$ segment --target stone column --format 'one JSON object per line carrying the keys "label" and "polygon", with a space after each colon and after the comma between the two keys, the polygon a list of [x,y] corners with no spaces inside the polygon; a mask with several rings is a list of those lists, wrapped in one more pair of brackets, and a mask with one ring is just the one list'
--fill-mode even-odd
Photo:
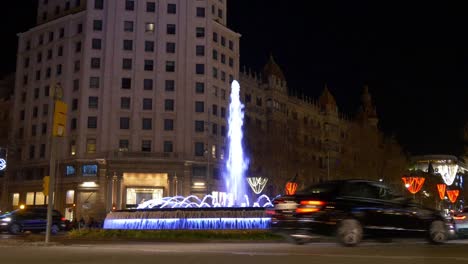
{"label": "stone column", "polygon": [[108,214],[108,212],[112,211],[113,203],[114,182],[115,180],[114,181],[115,172],[111,174],[109,174],[106,176],[107,184],[106,188],[107,186],[106,201],[106,211]]}
{"label": "stone column", "polygon": [[184,169],[183,177],[180,182],[181,182],[181,195],[186,196],[190,195],[191,191],[191,185],[192,165],[185,162],[183,170]]}
{"label": "stone column", "polygon": [[122,172],[118,172],[117,174],[116,181],[116,209],[121,210],[122,208],[122,188],[123,178],[123,174]]}

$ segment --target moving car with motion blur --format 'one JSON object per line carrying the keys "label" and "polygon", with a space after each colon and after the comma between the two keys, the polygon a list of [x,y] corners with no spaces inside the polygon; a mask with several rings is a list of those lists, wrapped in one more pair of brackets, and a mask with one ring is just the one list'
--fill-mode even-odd
{"label": "moving car with motion blur", "polygon": [[[40,207],[40,208],[35,207],[25,208],[12,211],[12,212],[0,215],[0,231],[7,231],[12,234],[18,234],[25,231],[30,231],[34,233],[38,233],[46,231],[47,221],[47,208]],[[52,212],[52,217],[51,234],[56,234],[66,228],[65,217],[64,219],[58,211],[54,210]]]}
{"label": "moving car with motion blur", "polygon": [[468,207],[465,207],[462,212],[455,214],[453,217],[455,224],[455,229],[457,236],[461,237],[462,238],[468,237]]}
{"label": "moving car with motion blur", "polygon": [[336,236],[337,241],[346,246],[354,246],[360,243],[362,239],[370,237],[387,241],[393,237],[409,236],[407,237],[422,236],[434,244],[441,244],[455,235],[454,228],[452,221],[443,216],[440,212],[422,207],[411,200],[397,195],[383,183],[365,180],[340,180],[321,183],[309,187],[291,196],[282,196],[274,200],[274,207],[266,212],[272,216],[271,224],[274,231],[288,235],[296,244],[302,244],[306,242],[312,237],[319,235]]}

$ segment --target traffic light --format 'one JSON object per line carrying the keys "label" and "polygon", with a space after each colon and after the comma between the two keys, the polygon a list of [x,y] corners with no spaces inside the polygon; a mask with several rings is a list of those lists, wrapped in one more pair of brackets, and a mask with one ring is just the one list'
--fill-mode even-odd
{"label": "traffic light", "polygon": [[43,181],[43,191],[42,191],[44,195],[44,196],[48,196],[49,194],[49,185],[50,177],[48,176],[44,176]]}
{"label": "traffic light", "polygon": [[61,101],[57,100],[55,102],[55,106],[53,118],[53,130],[52,132],[54,137],[62,137],[65,135],[66,125],[67,104]]}

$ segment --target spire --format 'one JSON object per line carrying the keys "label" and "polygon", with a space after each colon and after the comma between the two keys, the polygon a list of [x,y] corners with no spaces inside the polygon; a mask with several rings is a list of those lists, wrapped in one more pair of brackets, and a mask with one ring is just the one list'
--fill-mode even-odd
{"label": "spire", "polygon": [[274,75],[275,76],[281,80],[285,81],[286,80],[284,75],[281,69],[275,61],[272,54],[270,54],[270,56],[269,60],[266,64],[263,69],[263,74],[264,78],[268,78],[270,75]]}
{"label": "spire", "polygon": [[363,121],[367,121],[373,125],[373,126],[377,126],[378,120],[376,109],[372,102],[372,98],[370,92],[369,94],[369,89],[367,85],[365,85],[364,88],[363,93],[361,97],[362,103],[358,117],[360,119]]}
{"label": "spire", "polygon": [[326,83],[325,86],[324,90],[321,95],[319,99],[319,104],[321,108],[327,112],[333,112],[337,113],[337,107],[336,102],[333,96],[330,92]]}

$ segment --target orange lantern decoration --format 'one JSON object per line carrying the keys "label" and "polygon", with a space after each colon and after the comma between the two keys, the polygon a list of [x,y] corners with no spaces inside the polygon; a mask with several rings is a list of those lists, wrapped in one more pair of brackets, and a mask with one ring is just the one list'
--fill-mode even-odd
{"label": "orange lantern decoration", "polygon": [[296,182],[287,182],[285,190],[286,191],[286,195],[294,195],[296,192],[298,185]]}
{"label": "orange lantern decoration", "polygon": [[437,184],[437,187],[440,199],[443,200],[445,196],[446,184]]}
{"label": "orange lantern decoration", "polygon": [[455,203],[457,199],[459,194],[459,190],[447,190],[447,195],[449,199],[452,203]]}
{"label": "orange lantern decoration", "polygon": [[410,193],[415,194],[420,191],[425,181],[425,178],[421,177],[402,177],[402,179],[405,185]]}

